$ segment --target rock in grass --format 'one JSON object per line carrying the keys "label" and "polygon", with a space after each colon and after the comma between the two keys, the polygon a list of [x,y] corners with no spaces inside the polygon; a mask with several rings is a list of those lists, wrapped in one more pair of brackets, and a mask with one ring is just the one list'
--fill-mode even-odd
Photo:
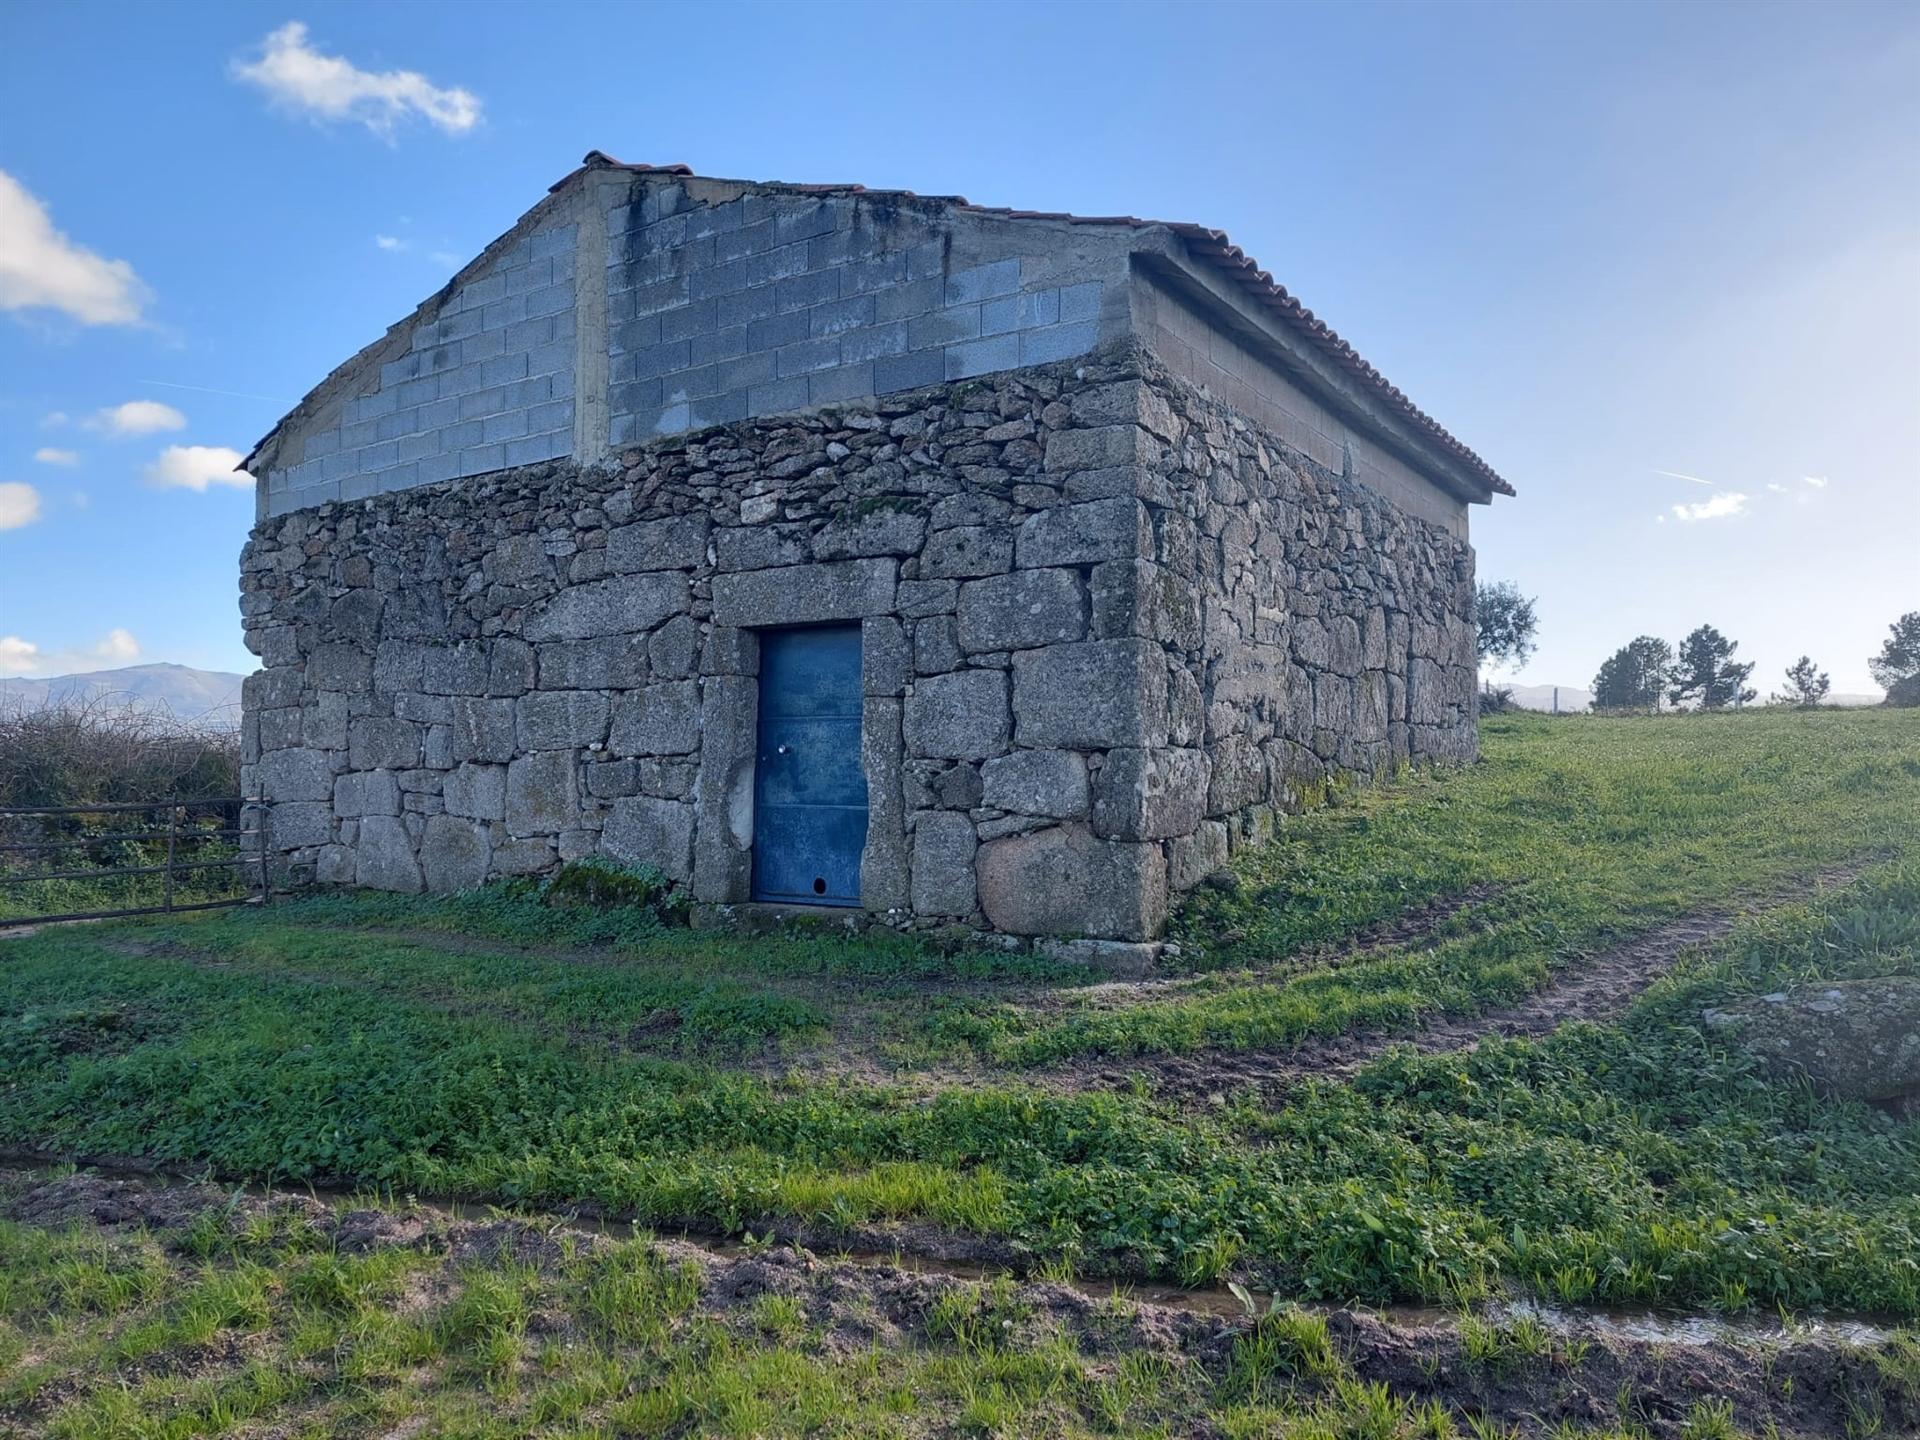
{"label": "rock in grass", "polygon": [[1802,986],[1705,1011],[1702,1022],[1711,1030],[1724,1032],[1776,1074],[1803,1074],[1818,1090],[1833,1097],[1880,1101],[1906,1100],[1920,1096],[1920,977],[1885,977]]}

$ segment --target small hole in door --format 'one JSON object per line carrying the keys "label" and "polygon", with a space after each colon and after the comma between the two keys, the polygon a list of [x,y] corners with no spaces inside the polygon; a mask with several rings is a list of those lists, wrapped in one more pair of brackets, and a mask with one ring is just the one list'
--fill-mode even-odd
{"label": "small hole in door", "polygon": [[817,895],[824,895],[827,888],[824,878],[816,877],[812,883],[813,892]]}

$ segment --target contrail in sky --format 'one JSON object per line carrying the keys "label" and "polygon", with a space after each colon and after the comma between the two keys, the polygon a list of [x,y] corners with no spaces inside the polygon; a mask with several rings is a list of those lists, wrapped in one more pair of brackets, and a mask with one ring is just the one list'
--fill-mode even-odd
{"label": "contrail in sky", "polygon": [[1715,482],[1694,476],[1655,468],[1654,473],[1680,479],[1699,484],[1712,486]]}
{"label": "contrail in sky", "polygon": [[256,400],[277,404],[291,404],[292,402],[281,397],[270,397],[262,395],[167,382],[149,379],[142,379],[134,383],[223,396]]}

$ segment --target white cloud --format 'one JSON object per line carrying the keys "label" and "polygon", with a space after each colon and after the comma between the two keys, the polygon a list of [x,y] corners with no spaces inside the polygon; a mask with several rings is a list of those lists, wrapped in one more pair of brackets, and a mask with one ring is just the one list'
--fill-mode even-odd
{"label": "white cloud", "polygon": [[1830,482],[1828,477],[1803,476],[1803,482],[1808,486],[1818,489],[1825,489]]}
{"label": "white cloud", "polygon": [[77,451],[52,447],[41,447],[34,452],[33,459],[38,463],[55,466],[71,467],[79,463],[80,457]]}
{"label": "white cloud", "polygon": [[464,134],[478,125],[483,108],[479,97],[460,87],[438,87],[417,72],[403,70],[367,71],[342,58],[323,54],[309,45],[307,25],[294,20],[267,35],[257,60],[233,63],[233,77],[262,88],[273,103],[324,121],[353,120],[389,139],[398,123],[415,115],[449,134]]}
{"label": "white cloud", "polygon": [[47,208],[12,176],[0,170],[0,309],[48,308],[65,313],[84,325],[128,325],[138,323],[150,294],[127,261],[106,259],[79,245],[54,228]]}
{"label": "white cloud", "polygon": [[1672,514],[1679,520],[1689,522],[1729,517],[1744,513],[1748,496],[1740,492],[1720,492],[1706,501],[1693,504],[1680,504],[1672,507]]}
{"label": "white cloud", "polygon": [[61,428],[70,423],[70,418],[64,411],[53,411],[42,417],[40,424],[45,428]]}
{"label": "white cloud", "polygon": [[1673,478],[1681,479],[1693,483],[1711,486],[1714,482],[1703,478],[1669,470],[1655,469],[1653,473]]}
{"label": "white cloud", "polygon": [[105,431],[118,436],[138,436],[165,431],[176,431],[185,428],[187,419],[182,412],[163,403],[149,400],[135,400],[101,410],[85,422],[86,428]]}
{"label": "white cloud", "polygon": [[34,486],[23,482],[0,482],[0,531],[21,528],[39,519],[41,507],[40,494]]}
{"label": "white cloud", "polygon": [[181,488],[204,492],[211,485],[251,488],[254,482],[251,476],[237,469],[244,457],[237,451],[228,447],[186,446],[168,446],[145,472],[150,483],[160,488]]}
{"label": "white cloud", "polygon": [[438,264],[450,270],[457,270],[467,262],[468,257],[456,252],[440,250],[432,252],[429,258]]}
{"label": "white cloud", "polygon": [[13,635],[0,636],[0,676],[40,676],[79,673],[120,667],[136,662],[141,652],[136,638],[125,628],[114,628],[97,645],[75,650],[43,651],[34,643]]}
{"label": "white cloud", "polygon": [[1768,482],[1766,487],[1769,492],[1776,493],[1786,493],[1787,487],[1777,482]]}
{"label": "white cloud", "polygon": [[406,242],[398,237],[384,234],[375,234],[374,241],[376,247],[384,251],[393,252],[401,251],[407,248]]}

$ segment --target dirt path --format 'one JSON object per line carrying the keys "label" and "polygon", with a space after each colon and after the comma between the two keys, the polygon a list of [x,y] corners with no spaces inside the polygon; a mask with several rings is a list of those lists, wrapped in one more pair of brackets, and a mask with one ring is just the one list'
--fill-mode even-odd
{"label": "dirt path", "polygon": [[1406,1045],[1423,1054],[1470,1050],[1486,1037],[1533,1037],[1548,1034],[1566,1021],[1607,1019],[1620,1013],[1687,953],[1722,940],[1742,917],[1796,904],[1855,879],[1873,861],[1862,860],[1828,868],[1747,903],[1695,912],[1566,968],[1545,988],[1516,1005],[1458,1017],[1435,1014],[1417,1031],[1355,1033],[1312,1038],[1284,1051],[1212,1052],[1123,1058],[1053,1076],[1077,1089],[1130,1087],[1141,1076],[1164,1098],[1217,1103],[1228,1092],[1253,1088],[1275,1099],[1304,1077],[1345,1078],[1394,1047]]}
{"label": "dirt path", "polygon": [[[1677,1326],[1650,1339],[1600,1314],[1537,1312],[1552,1336],[1549,1352],[1490,1361],[1471,1354],[1457,1316],[1323,1309],[1338,1363],[1359,1381],[1385,1385],[1398,1396],[1437,1403],[1462,1425],[1477,1417],[1529,1437],[1556,1434],[1556,1425],[1628,1425],[1660,1440],[1683,1440],[1695,1405],[1708,1400],[1731,1404],[1742,1427],[1812,1440],[1841,1440],[1863,1414],[1878,1417],[1891,1435],[1920,1419],[1920,1397],[1877,1367],[1878,1335],[1850,1341],[1839,1328],[1743,1333],[1723,1326],[1694,1334]],[[593,1256],[620,1238],[558,1217],[475,1216],[412,1203],[385,1207],[283,1191],[268,1194],[82,1173],[56,1177],[0,1168],[0,1216],[37,1228],[89,1227],[114,1246],[145,1230],[175,1252],[208,1220],[239,1234],[254,1220],[272,1214],[301,1251],[315,1240],[349,1255],[400,1247],[439,1259],[425,1294],[451,1295],[473,1267],[513,1262],[552,1280],[576,1256]],[[718,1250],[677,1240],[636,1238],[662,1261],[690,1272],[697,1286],[696,1310],[755,1344],[755,1302],[769,1294],[797,1301],[823,1349],[845,1355],[948,1343],[933,1322],[939,1303],[964,1296],[983,1307],[990,1298],[973,1275],[918,1271],[895,1263],[838,1261],[790,1244]],[[1098,1287],[1018,1281],[997,1303],[1006,1330],[996,1344],[1017,1352],[1058,1344],[1093,1366],[1136,1354],[1168,1365],[1195,1365],[1215,1382],[1230,1374],[1248,1320],[1215,1308],[1123,1300]],[[40,1400],[0,1403],[0,1430],[10,1418],[35,1428],[48,1418]],[[570,1340],[569,1317],[557,1312],[542,1321]],[[1511,1314],[1495,1307],[1484,1318],[1499,1333]],[[1308,1398],[1327,1382],[1293,1381]]]}

